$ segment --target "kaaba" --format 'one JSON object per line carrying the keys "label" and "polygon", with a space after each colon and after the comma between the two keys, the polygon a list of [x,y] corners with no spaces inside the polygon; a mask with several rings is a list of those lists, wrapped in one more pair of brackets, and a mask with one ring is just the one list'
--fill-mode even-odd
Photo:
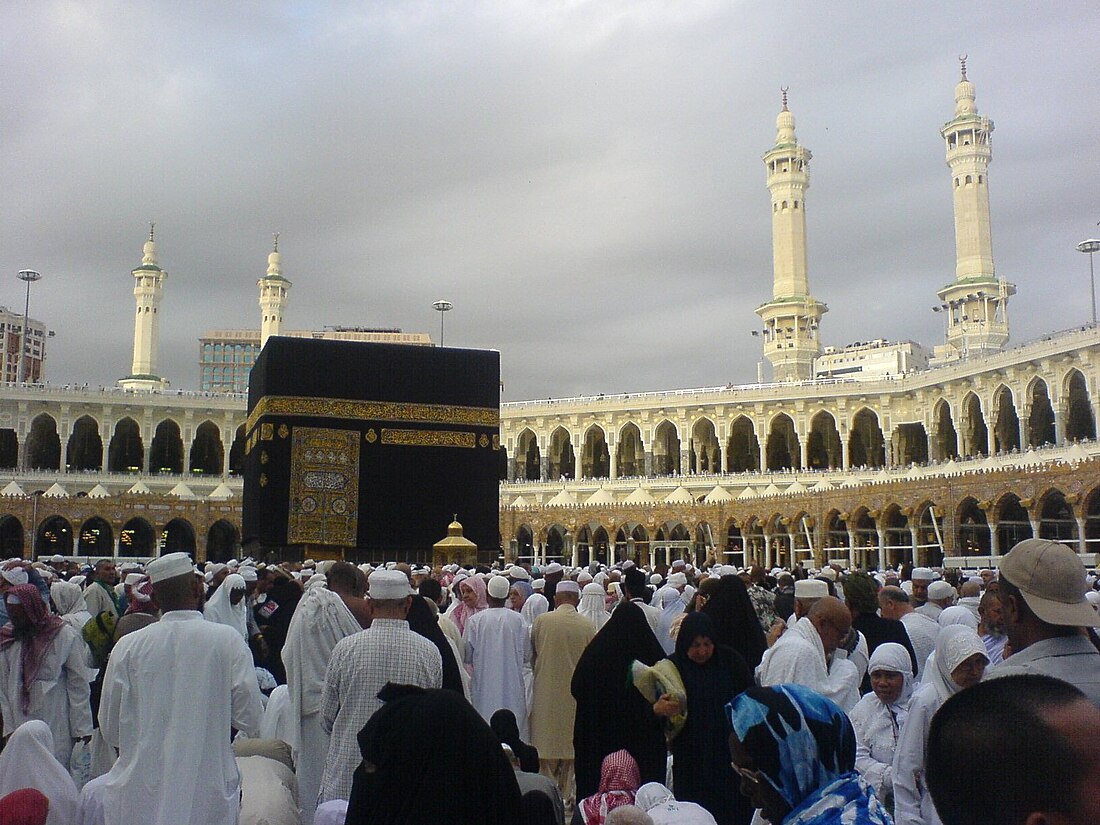
{"label": "kaaba", "polygon": [[484,561],[499,554],[498,499],[501,459],[499,439],[499,352],[392,344],[270,337],[250,372],[245,443],[243,535],[258,537],[268,558],[342,558],[352,561],[426,561],[456,516]]}

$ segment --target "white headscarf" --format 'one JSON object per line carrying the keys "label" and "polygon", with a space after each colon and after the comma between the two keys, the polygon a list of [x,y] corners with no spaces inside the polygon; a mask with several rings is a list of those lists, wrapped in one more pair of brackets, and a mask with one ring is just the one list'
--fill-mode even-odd
{"label": "white headscarf", "polygon": [[238,631],[247,644],[248,639],[247,618],[247,599],[243,598],[234,606],[230,601],[230,593],[234,590],[246,590],[245,580],[238,574],[230,574],[223,581],[204,608],[204,615],[207,620],[232,627]]}
{"label": "white headscarf", "polygon": [[680,592],[670,586],[660,589],[658,596],[659,606],[662,611],[658,619],[657,630],[657,639],[668,656],[675,650],[675,642],[671,634],[671,626],[674,619],[684,611],[685,605]]}
{"label": "white headscarf", "polygon": [[932,658],[933,667],[929,669],[929,682],[934,686],[942,702],[962,689],[951,677],[952,672],[962,663],[975,654],[980,654],[988,660],[988,654],[984,643],[973,628],[960,624],[955,624],[942,628],[937,637],[936,648]]}
{"label": "white headscarf", "polygon": [[602,585],[592,582],[583,587],[582,594],[577,611],[590,620],[598,632],[610,617],[610,615],[605,606],[605,593]]}
{"label": "white headscarf", "polygon": [[897,643],[883,643],[878,646],[869,658],[868,673],[872,674],[877,671],[885,671],[902,674],[904,678],[903,686],[899,698],[887,706],[895,713],[899,726],[904,719],[897,716],[905,713],[914,689],[914,676],[912,668],[912,661],[909,653],[905,647]]}
{"label": "white headscarf", "polygon": [[548,611],[548,601],[540,591],[536,591],[527,597],[521,610],[521,615],[530,628],[538,617]]}
{"label": "white headscarf", "polygon": [[49,812],[46,825],[70,825],[77,821],[79,809],[79,794],[69,773],[53,755],[54,739],[49,727],[44,721],[30,720],[15,729],[0,756],[0,797],[20,789],[35,788],[49,799]]}
{"label": "white headscarf", "polygon": [[79,633],[87,622],[91,619],[82,590],[78,585],[63,581],[57,581],[50,586],[50,596],[61,618]]}
{"label": "white headscarf", "polygon": [[944,609],[937,618],[937,620],[941,628],[953,625],[964,625],[977,631],[978,622],[974,615],[967,607],[956,605]]}

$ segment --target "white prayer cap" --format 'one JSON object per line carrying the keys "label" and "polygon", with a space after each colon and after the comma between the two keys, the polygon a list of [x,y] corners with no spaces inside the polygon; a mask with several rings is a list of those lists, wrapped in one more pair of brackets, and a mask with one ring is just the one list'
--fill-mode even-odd
{"label": "white prayer cap", "polygon": [[649,577],[650,584],[655,585],[659,585],[662,581],[662,576],[658,573],[654,573]]}
{"label": "white prayer cap", "polygon": [[29,576],[27,572],[24,568],[18,567],[17,568],[5,569],[0,572],[4,580],[13,586],[23,585],[29,583]]}
{"label": "white prayer cap", "polygon": [[563,567],[560,563],[554,562],[546,567],[544,571],[544,575],[551,575],[565,572]]}
{"label": "white prayer cap", "polygon": [[303,562],[303,567],[310,567],[315,566],[316,562],[312,559],[305,559]]}
{"label": "white prayer cap", "polygon": [[509,571],[509,576],[514,579],[528,581],[530,580],[530,575],[527,570],[519,566],[512,566]]}
{"label": "white prayer cap", "polygon": [[308,580],[305,585],[305,588],[308,589],[319,586],[324,586],[327,582],[327,577],[322,573],[314,573]]}
{"label": "white prayer cap", "polygon": [[545,586],[545,580],[541,578],[535,579],[531,582],[532,590],[542,592]]}
{"label": "white prayer cap", "polygon": [[623,571],[631,569],[636,566],[634,560],[628,559],[622,563],[622,567]]}
{"label": "white prayer cap", "polygon": [[220,572],[226,568],[226,564],[216,563],[207,568],[207,573],[216,574]]}
{"label": "white prayer cap", "polygon": [[193,572],[193,565],[190,556],[183,552],[173,552],[152,560],[146,568],[151,582],[155,583]]}
{"label": "white prayer cap", "polygon": [[687,563],[682,559],[678,559],[673,561],[671,565],[671,569],[677,571],[683,569]]}
{"label": "white prayer cap", "polygon": [[65,558],[58,554],[54,554],[50,559],[50,563],[63,563],[65,560]]}
{"label": "white prayer cap", "polygon": [[593,581],[593,577],[587,570],[582,570],[578,575],[576,580],[579,586],[583,586]]}
{"label": "white prayer cap", "polygon": [[563,580],[556,585],[555,594],[562,593],[571,593],[579,595],[581,591],[577,582],[570,580]]}
{"label": "white prayer cap", "polygon": [[827,582],[816,579],[803,579],[795,582],[795,599],[810,599],[823,598],[829,595]]}
{"label": "white prayer cap", "polygon": [[[604,596],[604,590],[601,584],[593,582],[585,585],[581,593],[586,596],[593,595]],[[1100,592],[1096,595],[1100,596]]]}
{"label": "white prayer cap", "polygon": [[490,578],[487,587],[487,591],[489,596],[495,599],[503,599],[507,598],[510,588],[510,582],[503,576],[497,575]]}
{"label": "white prayer cap", "polygon": [[390,570],[376,570],[370,574],[368,580],[370,598],[377,600],[395,600],[404,598],[412,593],[408,579],[403,572]]}
{"label": "white prayer cap", "polygon": [[368,564],[365,563],[358,565],[358,569],[365,574],[369,575],[373,571],[373,567]]}
{"label": "white prayer cap", "polygon": [[927,594],[928,600],[940,600],[953,597],[955,594],[955,589],[947,581],[934,581],[928,587]]}
{"label": "white prayer cap", "polygon": [[687,585],[687,578],[685,574],[681,572],[676,572],[669,576],[668,585],[674,587],[682,587]]}
{"label": "white prayer cap", "polygon": [[913,580],[932,581],[936,579],[936,575],[931,568],[923,567],[918,567],[913,570],[910,577]]}
{"label": "white prayer cap", "polygon": [[138,573],[130,573],[125,576],[124,584],[132,587],[142,581],[146,577],[142,574]]}
{"label": "white prayer cap", "polygon": [[246,582],[254,582],[258,580],[258,575],[256,569],[252,567],[241,567],[238,572]]}
{"label": "white prayer cap", "polygon": [[834,582],[837,580],[838,576],[836,570],[831,567],[827,566],[820,571],[820,576]]}
{"label": "white prayer cap", "polygon": [[126,562],[120,565],[120,572],[127,572],[138,569],[140,565],[134,562]]}
{"label": "white prayer cap", "polygon": [[229,560],[225,565],[231,568],[236,568],[239,564],[238,560],[234,558]]}

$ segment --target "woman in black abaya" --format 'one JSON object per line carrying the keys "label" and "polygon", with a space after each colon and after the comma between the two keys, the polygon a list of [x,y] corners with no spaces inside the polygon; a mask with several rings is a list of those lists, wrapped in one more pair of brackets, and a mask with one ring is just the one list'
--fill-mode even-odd
{"label": "woman in black abaya", "polygon": [[766,640],[744,583],[737,575],[721,576],[716,590],[701,610],[713,619],[716,644],[731,648],[739,653],[751,670],[755,670],[767,648]]}
{"label": "woman in black abaya", "polygon": [[622,602],[612,611],[611,616],[585,649],[575,669],[570,690],[576,702],[574,739],[576,799],[583,799],[599,791],[601,763],[604,757],[621,749],[627,750],[638,764],[642,782],[664,782],[667,755],[661,720],[654,716],[650,704],[633,685],[630,678],[630,666],[636,659],[649,667],[664,657],[664,652],[653,633],[644,613],[635,603]]}
{"label": "woman in black abaya", "polygon": [[407,621],[411,630],[432,642],[440,652],[442,663],[442,688],[457,692],[460,696],[464,694],[459,665],[450,644],[438,623],[436,615],[423,596],[414,595],[407,616]]}
{"label": "woman in black abaya", "polygon": [[[739,784],[732,769],[728,741],[732,729],[723,707],[733,698],[753,685],[752,672],[741,655],[733,649],[717,644],[714,624],[706,612],[694,612],[686,616],[679,631],[675,651],[668,657],[676,666],[682,678],[687,698],[687,715],[684,727],[669,745],[673,755],[673,777],[676,799],[694,802],[706,808],[720,825],[747,825],[753,816],[751,806],[739,790]],[[661,716],[670,715],[680,707],[662,696],[653,707],[653,713]]]}

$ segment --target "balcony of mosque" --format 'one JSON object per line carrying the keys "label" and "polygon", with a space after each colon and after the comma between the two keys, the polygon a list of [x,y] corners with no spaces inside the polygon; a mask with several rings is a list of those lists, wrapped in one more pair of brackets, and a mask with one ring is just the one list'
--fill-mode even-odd
{"label": "balcony of mosque", "polygon": [[690,406],[709,403],[770,401],[884,394],[913,391],[970,378],[977,374],[998,371],[1091,347],[1100,347],[1100,326],[1086,325],[1051,333],[998,352],[972,356],[926,370],[870,380],[833,378],[802,381],[736,384],[714,387],[594,395],[509,402],[501,404],[501,420],[573,413],[612,412],[618,410],[636,411],[673,405]]}
{"label": "balcony of mosque", "polygon": [[203,498],[223,484],[238,499],[243,491],[243,478],[235,474],[224,476],[219,474],[189,473],[86,470],[26,469],[6,468],[0,470],[0,489],[14,481],[27,495],[44,494],[56,483],[60,485],[69,497],[81,497],[88,494],[98,485],[104,488],[112,495],[124,494],[143,484],[152,495],[168,494],[181,483],[191,490],[197,498]]}
{"label": "balcony of mosque", "polygon": [[606,478],[561,479],[541,481],[503,481],[500,486],[502,505],[506,506],[518,496],[548,498],[565,489],[578,498],[578,503],[602,489],[614,494],[621,493],[624,498],[641,486],[657,500],[683,486],[698,502],[719,485],[736,498],[748,488],[754,498],[764,495],[766,490],[774,485],[777,494],[808,493],[818,490],[860,486],[890,482],[928,480],[965,475],[1009,471],[1028,476],[1059,465],[1074,466],[1082,462],[1100,458],[1100,441],[1090,440],[1036,448],[934,462],[888,467],[840,469],[799,469]]}
{"label": "balcony of mosque", "polygon": [[247,393],[206,392],[177,389],[140,391],[123,389],[117,386],[95,386],[73,383],[65,384],[0,382],[0,400],[24,400],[70,402],[89,402],[113,405],[124,404],[147,406],[165,406],[180,405],[192,408],[210,408],[239,412],[243,420],[247,401]]}

